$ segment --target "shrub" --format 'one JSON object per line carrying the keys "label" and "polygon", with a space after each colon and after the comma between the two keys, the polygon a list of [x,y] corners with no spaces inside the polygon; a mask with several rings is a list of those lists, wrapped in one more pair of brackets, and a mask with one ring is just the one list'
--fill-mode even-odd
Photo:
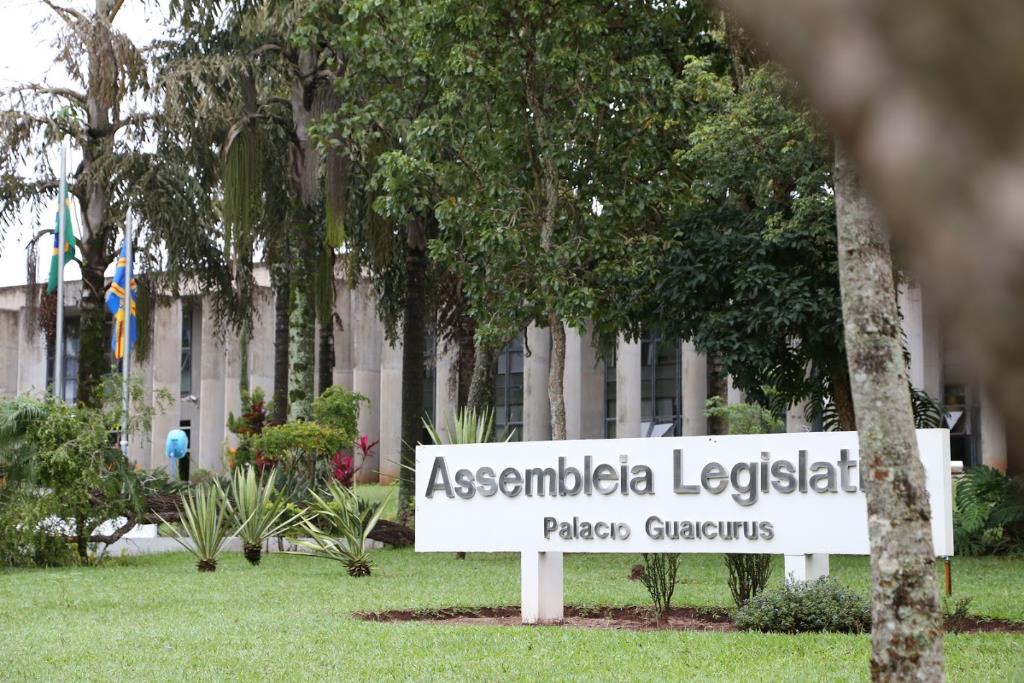
{"label": "shrub", "polygon": [[771,555],[765,554],[725,554],[725,561],[729,574],[728,584],[734,601],[739,608],[745,605],[749,600],[762,592],[766,587],[771,574]]}
{"label": "shrub", "polygon": [[310,421],[297,421],[266,428],[263,432],[252,440],[251,445],[283,470],[280,479],[283,489],[301,498],[307,490],[321,485],[331,478],[330,457],[353,443],[347,432]]}
{"label": "shrub", "polygon": [[[491,442],[494,437],[493,431],[494,415],[493,410],[486,408],[478,412],[473,407],[464,407],[456,415],[450,416],[445,426],[443,435],[436,425],[424,419],[423,422],[432,443],[436,445],[445,444],[463,444],[486,443]],[[509,441],[512,435],[508,435],[504,440]]]}
{"label": "shrub", "polygon": [[65,539],[60,529],[49,528],[47,521],[54,515],[56,504],[53,494],[43,493],[31,486],[13,483],[0,486],[0,566],[13,567],[36,566],[44,567],[65,566],[74,563],[76,559],[71,545]]}
{"label": "shrub", "polygon": [[653,603],[653,617],[659,622],[664,620],[668,615],[675,586],[677,584],[678,554],[670,553],[642,553],[643,564],[635,567],[630,579],[640,580],[648,591]]}
{"label": "shrub", "polygon": [[295,539],[294,543],[305,550],[296,553],[338,561],[345,567],[349,575],[355,577],[370,576],[372,562],[365,543],[382,515],[387,499],[378,503],[361,500],[353,490],[333,481],[328,484],[324,497],[311,491],[313,502],[302,517],[297,528],[298,532],[308,535],[309,539]]}
{"label": "shrub", "polygon": [[871,628],[870,605],[865,597],[843,586],[832,577],[823,577],[815,580],[788,584],[778,589],[767,590],[754,597],[736,612],[736,624],[740,629],[790,634],[812,632],[863,633]]}
{"label": "shrub", "polygon": [[968,469],[955,487],[953,518],[955,548],[958,553],[964,555],[979,555],[1018,552],[1024,550],[1024,478],[1009,477],[988,466],[976,466]]}
{"label": "shrub", "polygon": [[272,402],[266,401],[263,389],[257,388],[250,392],[245,390],[241,394],[242,413],[237,417],[230,412],[227,422],[228,429],[238,437],[238,445],[229,456],[229,466],[233,468],[255,462],[259,453],[252,446],[252,439],[260,434],[268,424],[273,409]]}
{"label": "shrub", "polygon": [[340,438],[346,446],[350,445],[355,442],[358,436],[358,419],[361,403],[369,401],[366,397],[348,390],[343,387],[335,385],[328,388],[317,398],[313,402],[313,420],[317,423],[340,433]]}
{"label": "shrub", "polygon": [[261,562],[261,545],[266,538],[282,534],[293,522],[295,518],[285,518],[288,505],[286,500],[276,495],[275,484],[276,470],[271,470],[260,480],[253,466],[249,465],[241,468],[236,468],[230,484],[230,509],[238,528],[237,534],[243,543],[243,553],[247,560],[254,566]]}
{"label": "shrub", "polygon": [[216,570],[218,557],[230,532],[231,511],[227,499],[219,485],[205,484],[183,495],[179,510],[181,527],[185,533],[179,533],[175,527],[170,527],[178,543],[195,556],[197,569],[201,572],[212,572]]}

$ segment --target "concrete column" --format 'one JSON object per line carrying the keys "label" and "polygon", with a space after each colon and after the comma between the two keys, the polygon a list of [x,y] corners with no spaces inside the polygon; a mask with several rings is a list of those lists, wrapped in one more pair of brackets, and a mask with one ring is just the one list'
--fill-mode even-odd
{"label": "concrete column", "polygon": [[630,342],[620,337],[617,348],[616,369],[616,438],[633,438],[640,437],[641,409],[641,345],[640,341]]}
{"label": "concrete column", "polygon": [[[351,290],[353,377],[353,391],[369,398],[369,403],[362,403],[358,422],[359,432],[368,436],[372,442],[380,438],[381,395],[381,362],[383,335],[372,296],[366,283]],[[379,462],[378,455],[373,455],[364,462],[356,452],[357,478],[358,483],[376,482],[378,478]],[[385,410],[393,410],[393,406],[385,406]]]}
{"label": "concrete column", "polygon": [[261,388],[268,400],[273,397],[274,365],[275,310],[273,292],[268,288],[260,288],[256,295],[256,316],[254,314],[252,336],[249,346],[249,358],[250,390]]}
{"label": "concrete column", "polygon": [[805,554],[803,555],[784,555],[784,582],[789,583],[812,580],[829,575],[829,554]]}
{"label": "concrete column", "polygon": [[730,374],[727,378],[727,405],[735,405],[744,403],[746,399],[744,393],[734,385],[733,378]]}
{"label": "concrete column", "polygon": [[168,306],[158,306],[153,313],[154,317],[153,324],[155,332],[151,351],[153,400],[156,401],[159,392],[166,391],[170,396],[171,401],[162,413],[155,414],[152,420],[152,440],[149,458],[149,468],[167,467],[168,463],[165,451],[165,443],[167,434],[178,427],[180,419],[181,355],[181,332],[182,316],[180,299],[174,299]]}
{"label": "concrete column", "polygon": [[387,484],[399,478],[402,438],[402,386],[403,364],[403,345],[398,341],[393,347],[385,341],[383,345],[380,384],[380,442],[378,446],[379,478],[380,483]]}
{"label": "concrete column", "polygon": [[790,406],[786,413],[785,420],[786,431],[790,433],[808,432],[813,430],[813,426],[807,420],[805,416],[805,409],[807,405],[807,400]]}
{"label": "concrete column", "polygon": [[555,623],[562,621],[564,616],[563,567],[563,552],[554,552],[522,551],[521,556],[521,610],[522,624]]}
{"label": "concrete column", "polygon": [[604,364],[598,357],[593,346],[591,333],[587,330],[568,329],[566,347],[565,392],[567,435],[569,439],[593,439],[602,438],[604,434],[604,404],[602,399],[604,391]]}
{"label": "concrete column", "polygon": [[191,452],[191,474],[199,468],[216,471],[222,468],[226,418],[225,409],[225,348],[216,336],[221,322],[213,316],[213,304],[204,300],[201,307],[201,333],[198,339],[201,350],[199,366],[200,370],[198,379],[199,437],[197,441],[198,449],[194,445]]}
{"label": "concrete column", "polygon": [[353,389],[353,344],[354,322],[352,318],[352,294],[347,281],[335,281],[335,310],[341,321],[341,329],[335,324],[334,329],[334,344],[335,364],[333,374],[334,383],[349,390]]}
{"label": "concrete column", "polygon": [[701,436],[707,434],[707,417],[705,412],[706,408],[708,379],[707,374],[707,358],[696,351],[696,347],[691,342],[684,342],[682,346],[682,436]]}
{"label": "concrete column", "polygon": [[981,463],[1005,472],[1007,468],[1007,453],[1005,429],[1003,420],[995,405],[988,396],[987,392],[982,391],[981,396]]}
{"label": "concrete column", "polygon": [[941,400],[941,382],[942,368],[940,331],[936,318],[927,310],[921,288],[916,283],[904,283],[899,288],[898,300],[902,316],[901,323],[910,355],[909,378],[914,387],[925,390],[933,399]]}
{"label": "concrete column", "polygon": [[548,379],[551,344],[550,331],[546,328],[541,328],[531,324],[527,330],[527,343],[530,355],[524,358],[523,441],[549,440],[551,436],[550,402],[548,396]]}
{"label": "concrete column", "polygon": [[453,344],[448,348],[443,348],[439,345],[435,360],[435,393],[434,422],[443,438],[446,434],[446,429],[449,422],[453,420],[457,411],[458,397],[458,388],[457,362],[458,348]]}
{"label": "concrete column", "polygon": [[13,396],[18,393],[19,341],[22,337],[19,333],[21,329],[19,318],[23,315],[15,310],[0,310],[0,360],[0,397]]}
{"label": "concrete column", "polygon": [[238,335],[234,333],[228,333],[224,341],[225,361],[224,365],[225,371],[224,395],[225,435],[225,447],[237,447],[238,441],[237,437],[225,427],[227,418],[231,413],[237,418],[241,413],[241,392],[240,388],[242,359],[241,358],[242,347]]}
{"label": "concrete column", "polygon": [[30,323],[23,307],[18,316],[18,336],[19,352],[17,356],[17,393],[33,392],[42,393],[46,391],[46,346],[45,339],[37,329],[30,329]]}

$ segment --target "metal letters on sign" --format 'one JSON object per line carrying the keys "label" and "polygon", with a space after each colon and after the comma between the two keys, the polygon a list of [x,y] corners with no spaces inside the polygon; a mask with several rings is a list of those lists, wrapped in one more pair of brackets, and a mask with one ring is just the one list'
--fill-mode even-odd
{"label": "metal letters on sign", "polygon": [[[856,432],[818,433],[478,444],[451,446],[418,446],[416,457],[416,550],[427,551],[656,552],[814,554],[869,554],[867,515]],[[918,445],[926,473],[936,556],[953,554],[948,430],[917,430]]]}

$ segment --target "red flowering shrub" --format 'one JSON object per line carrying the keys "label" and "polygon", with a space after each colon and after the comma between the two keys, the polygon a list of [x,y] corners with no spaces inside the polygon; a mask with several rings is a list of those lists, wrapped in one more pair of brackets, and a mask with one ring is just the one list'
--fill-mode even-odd
{"label": "red flowering shrub", "polygon": [[331,463],[331,470],[333,475],[341,485],[350,488],[353,482],[354,469],[354,461],[352,455],[342,451],[337,451],[333,457]]}

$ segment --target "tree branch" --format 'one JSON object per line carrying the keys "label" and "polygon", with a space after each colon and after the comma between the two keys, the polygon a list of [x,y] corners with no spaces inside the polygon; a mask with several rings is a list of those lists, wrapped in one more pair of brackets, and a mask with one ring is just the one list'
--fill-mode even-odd
{"label": "tree branch", "polygon": [[76,22],[85,22],[85,18],[83,14],[71,8],[56,5],[50,0],[42,0],[45,4],[53,10],[64,22],[70,26]]}
{"label": "tree branch", "polygon": [[52,87],[37,83],[27,83],[12,88],[9,92],[16,92],[29,90],[38,95],[51,95],[65,98],[74,102],[85,109],[87,103],[87,99],[85,94],[69,88],[59,87]]}

